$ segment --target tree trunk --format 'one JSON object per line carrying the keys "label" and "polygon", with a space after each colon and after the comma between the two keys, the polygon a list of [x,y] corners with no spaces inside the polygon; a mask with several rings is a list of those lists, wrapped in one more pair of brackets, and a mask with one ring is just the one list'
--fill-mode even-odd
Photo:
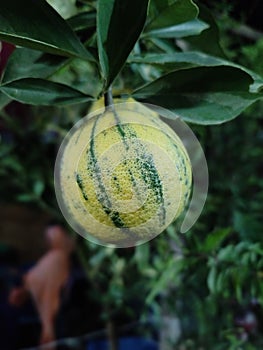
{"label": "tree trunk", "polygon": [[109,319],[107,323],[107,330],[109,345],[109,350],[118,350],[118,341],[115,324],[113,320]]}

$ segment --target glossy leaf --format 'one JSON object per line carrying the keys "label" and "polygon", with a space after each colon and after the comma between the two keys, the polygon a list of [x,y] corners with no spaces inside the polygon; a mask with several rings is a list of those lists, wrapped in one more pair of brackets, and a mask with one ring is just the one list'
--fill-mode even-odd
{"label": "glossy leaf", "polygon": [[205,53],[221,57],[226,58],[226,57],[220,45],[220,39],[219,30],[217,25],[210,11],[204,6],[200,4],[199,7],[199,13],[198,18],[208,24],[210,26],[206,30],[202,31],[199,36],[187,37],[186,39],[191,50],[198,50]]}
{"label": "glossy leaf", "polygon": [[[133,63],[139,63],[153,65],[172,70],[178,69],[182,69],[189,65],[196,66],[213,66],[226,65],[228,62],[219,58],[201,53],[201,52],[190,51],[188,52],[177,52],[161,54],[147,54],[143,56],[130,56],[129,61]],[[233,65],[230,61],[228,65]]]}
{"label": "glossy leaf", "polygon": [[181,38],[194,35],[198,35],[210,26],[204,22],[199,20],[200,19],[193,19],[193,20],[163,28],[152,30],[146,33],[145,36],[152,36],[156,38]]}
{"label": "glossy leaf", "polygon": [[22,0],[9,0],[0,2],[0,39],[4,41],[10,42],[16,45],[23,46],[46,52],[53,53],[65,56],[78,56],[89,60],[91,57],[87,50],[86,50],[68,24],[45,0]]}
{"label": "glossy leaf", "polygon": [[218,67],[199,67],[175,71],[169,73],[135,91],[133,97],[142,101],[158,105],[174,112],[178,116],[187,121],[199,124],[219,124],[225,122],[234,118],[250,105],[262,97],[262,95],[253,93],[249,93],[249,88],[253,81],[250,75],[236,67],[220,66]]}
{"label": "glossy leaf", "polygon": [[148,4],[148,0],[137,0],[133,1],[127,0],[98,0],[97,28],[99,55],[101,68],[105,82],[105,90],[111,84],[123,66],[128,56],[133,48],[143,29],[146,19]]}
{"label": "glossy leaf", "polygon": [[165,8],[169,6],[169,0],[152,0],[150,3],[150,9],[153,8],[157,11],[159,11],[159,12]]}
{"label": "glossy leaf", "polygon": [[9,58],[2,79],[2,83],[6,83],[23,78],[46,78],[55,72],[61,67],[62,67],[67,59],[63,57],[48,54],[44,54],[40,51],[24,48],[17,48],[12,54]]}
{"label": "glossy leaf", "polygon": [[156,13],[156,16],[148,23],[146,27],[146,31],[174,26],[182,23],[190,21],[196,18],[198,14],[198,7],[190,0],[177,0],[170,5],[163,8],[158,7],[162,10],[158,13]]}
{"label": "glossy leaf", "polygon": [[11,82],[0,86],[0,91],[4,92],[7,96],[20,102],[35,105],[64,105],[80,103],[89,101],[93,99],[91,96],[86,95],[81,92],[70,87],[69,86],[53,82],[41,79],[27,78],[29,79],[22,79]]}
{"label": "glossy leaf", "polygon": [[74,31],[81,31],[93,28],[95,29],[96,25],[96,13],[94,12],[82,12],[72,17],[67,20],[68,23]]}
{"label": "glossy leaf", "polygon": [[183,69],[191,67],[206,66],[206,67],[225,66],[229,66],[238,68],[248,73],[254,80],[254,82],[250,89],[254,92],[260,91],[263,85],[263,78],[252,71],[243,66],[241,66],[225,59],[217,57],[196,51],[189,51],[187,52],[177,52],[162,54],[147,54],[143,56],[132,56],[129,58],[129,62],[134,63],[139,63],[157,66],[167,71]]}

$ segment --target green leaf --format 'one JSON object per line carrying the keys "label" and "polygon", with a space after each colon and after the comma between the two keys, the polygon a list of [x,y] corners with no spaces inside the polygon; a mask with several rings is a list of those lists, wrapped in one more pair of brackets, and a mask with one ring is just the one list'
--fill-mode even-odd
{"label": "green leaf", "polygon": [[2,79],[2,83],[6,83],[23,78],[47,78],[55,72],[61,67],[62,67],[67,59],[63,57],[48,54],[44,54],[40,51],[24,48],[16,48],[9,58]]}
{"label": "green leaf", "polygon": [[36,198],[34,194],[28,194],[24,193],[26,194],[21,194],[16,196],[16,199],[20,202],[28,203],[33,202],[33,204],[36,200]]}
{"label": "green leaf", "polygon": [[235,65],[223,59],[201,53],[201,52],[190,51],[188,52],[177,52],[161,54],[147,54],[143,56],[130,56],[129,62],[133,63],[137,63],[148,64],[157,66],[171,70],[183,69],[190,66],[194,67],[195,66],[217,66],[229,64],[230,65]]}
{"label": "green leaf", "polygon": [[11,102],[10,98],[0,91],[0,110],[6,106],[9,102]]}
{"label": "green leaf", "polygon": [[244,241],[258,241],[262,242],[262,212],[258,213],[252,212],[250,210],[244,211],[240,211],[236,210],[234,213],[233,218],[234,227],[235,229],[239,234]]}
{"label": "green leaf", "polygon": [[219,66],[217,67],[197,67],[171,72],[144,86],[134,91],[133,96],[135,99],[161,106],[173,112],[178,116],[187,121],[199,124],[219,124],[225,122],[234,118],[250,105],[262,97],[262,95],[258,94],[249,93],[249,86],[254,82],[249,74],[236,67]]}
{"label": "green leaf", "polygon": [[226,228],[224,229],[220,229],[210,233],[206,238],[202,246],[202,250],[205,252],[210,252],[218,248],[223,241],[232,231],[232,229],[230,228]]}
{"label": "green leaf", "polygon": [[200,35],[186,38],[188,45],[190,45],[190,50],[198,50],[202,52],[221,57],[225,58],[226,57],[220,45],[220,39],[219,30],[217,25],[213,17],[208,9],[204,5],[199,4],[199,13],[198,18],[209,25],[209,28],[203,31]]}
{"label": "green leaf", "polygon": [[219,263],[225,261],[237,261],[237,252],[234,245],[232,244],[230,244],[225,247],[220,249],[217,256],[217,260]]}
{"label": "green leaf", "polygon": [[254,84],[250,88],[253,92],[257,92],[262,88],[263,84],[263,78],[254,72],[240,65],[234,63],[225,59],[217,57],[196,51],[188,51],[186,52],[177,52],[161,54],[147,54],[143,56],[130,56],[129,62],[134,63],[139,63],[152,65],[157,66],[167,71],[183,69],[192,67],[203,66],[211,67],[220,66],[229,66],[238,68],[246,72],[251,75],[254,80]]}
{"label": "green leaf", "polygon": [[190,0],[178,0],[174,2],[169,6],[161,9],[161,10],[147,25],[145,30],[148,31],[156,29],[165,28],[186,22],[190,21],[196,18],[198,14],[198,7]]}
{"label": "green leaf", "polygon": [[215,293],[216,291],[217,272],[216,266],[212,266],[210,270],[209,271],[207,278],[207,285],[211,293]]}
{"label": "green leaf", "polygon": [[54,53],[64,56],[76,56],[91,60],[91,56],[81,43],[71,28],[63,18],[44,0],[22,0],[9,0],[0,2],[0,39],[4,41],[10,42],[16,45],[23,46],[50,53]]}
{"label": "green leaf", "polygon": [[41,196],[45,188],[45,184],[44,184],[43,180],[38,179],[34,182],[33,187],[33,191],[36,196],[39,197]]}
{"label": "green leaf", "polygon": [[150,3],[150,11],[152,7],[153,8],[157,11],[161,12],[164,8],[169,6],[169,0],[152,0]]}
{"label": "green leaf", "polygon": [[91,96],[86,95],[81,92],[70,87],[69,86],[53,82],[41,79],[25,78],[8,83],[0,86],[0,91],[4,92],[7,96],[20,102],[35,105],[64,105],[80,103],[89,101],[93,99]]}
{"label": "green leaf", "polygon": [[149,244],[146,243],[136,247],[135,250],[135,255],[134,257],[136,262],[137,262],[139,269],[143,272],[145,268],[147,268],[149,265],[150,249]]}
{"label": "green leaf", "polygon": [[204,22],[199,20],[200,19],[193,19],[193,20],[179,24],[163,28],[152,30],[148,32],[144,33],[146,37],[151,36],[161,38],[181,38],[194,35],[198,35],[203,31],[209,27],[209,25]]}
{"label": "green leaf", "polygon": [[98,0],[97,28],[98,42],[99,55],[102,73],[105,80],[105,89],[108,88],[122,68],[130,52],[133,48],[143,29],[146,19],[148,4],[148,0],[137,0],[133,1],[127,0]]}
{"label": "green leaf", "polygon": [[154,281],[153,287],[147,297],[146,302],[149,306],[152,303],[156,296],[157,296],[162,292],[166,290],[168,285],[172,280],[174,285],[176,285],[180,273],[183,269],[185,265],[185,261],[181,258],[179,258],[175,259],[174,257],[166,264],[168,265],[164,266],[163,272],[159,278],[159,279]]}
{"label": "green leaf", "polygon": [[93,28],[95,29],[96,27],[96,12],[82,12],[68,19],[67,22],[73,30],[77,32]]}
{"label": "green leaf", "polygon": [[101,250],[96,253],[98,254],[94,254],[89,260],[89,262],[90,266],[95,267],[102,265],[104,261],[107,257],[107,250],[105,249],[101,249]]}
{"label": "green leaf", "polygon": [[218,274],[216,282],[216,284],[215,288],[217,293],[222,293],[222,292],[225,288],[225,286],[226,274],[224,270],[219,273]]}

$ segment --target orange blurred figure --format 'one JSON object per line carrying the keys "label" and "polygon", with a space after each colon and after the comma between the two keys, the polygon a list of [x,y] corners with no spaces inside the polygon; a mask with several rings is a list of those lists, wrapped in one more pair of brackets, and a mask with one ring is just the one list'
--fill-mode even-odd
{"label": "orange blurred figure", "polygon": [[55,340],[55,321],[60,305],[60,294],[68,279],[70,271],[70,256],[74,248],[73,240],[68,235],[64,228],[58,224],[50,224],[45,231],[45,235],[48,245],[48,250],[44,256],[23,276],[23,286],[12,290],[9,297],[9,302],[13,305],[19,306],[23,304],[26,299],[30,295],[33,299],[38,312],[41,324],[41,329],[40,344],[42,345]]}

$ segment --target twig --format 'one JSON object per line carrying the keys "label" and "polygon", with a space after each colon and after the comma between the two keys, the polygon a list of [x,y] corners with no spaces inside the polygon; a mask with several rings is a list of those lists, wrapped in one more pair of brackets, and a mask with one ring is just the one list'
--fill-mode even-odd
{"label": "twig", "polygon": [[263,38],[263,33],[250,27],[246,25],[242,24],[237,27],[231,28],[230,31],[231,32],[234,34],[238,35],[253,41],[256,41],[262,38]]}

